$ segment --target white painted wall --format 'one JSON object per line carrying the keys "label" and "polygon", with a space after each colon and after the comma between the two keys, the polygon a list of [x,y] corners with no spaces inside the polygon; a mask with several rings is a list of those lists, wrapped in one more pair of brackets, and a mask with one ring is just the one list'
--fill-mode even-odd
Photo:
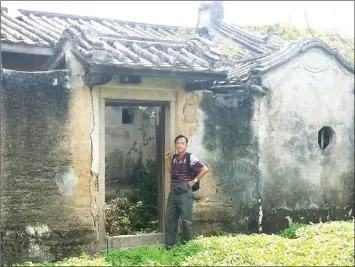
{"label": "white painted wall", "polygon": [[[271,94],[266,95],[261,101],[260,108],[259,142],[260,146],[260,167],[264,188],[268,191],[265,196],[281,206],[295,205],[294,208],[316,207],[328,203],[324,197],[334,191],[333,202],[345,201],[346,197],[342,192],[343,176],[348,175],[354,168],[354,138],[354,76],[346,70],[335,60],[319,49],[312,49],[300,55],[288,63],[267,74],[262,83],[271,90]],[[335,142],[323,151],[318,144],[318,131],[324,126],[331,126],[335,132]],[[273,192],[278,192],[272,196]]]}

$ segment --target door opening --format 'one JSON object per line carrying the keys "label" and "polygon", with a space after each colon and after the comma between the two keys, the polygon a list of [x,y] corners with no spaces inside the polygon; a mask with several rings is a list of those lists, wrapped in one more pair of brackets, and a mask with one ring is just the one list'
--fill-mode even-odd
{"label": "door opening", "polygon": [[161,233],[163,229],[164,177],[163,165],[164,161],[165,127],[165,109],[164,105],[157,103],[122,102],[106,101],[105,108],[105,223],[106,235],[111,236],[134,235],[157,233]]}

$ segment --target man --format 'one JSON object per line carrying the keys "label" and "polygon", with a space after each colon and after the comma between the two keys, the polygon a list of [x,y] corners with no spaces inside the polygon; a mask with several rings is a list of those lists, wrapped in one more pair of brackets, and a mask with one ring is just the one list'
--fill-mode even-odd
{"label": "man", "polygon": [[[207,167],[197,159],[196,155],[190,154],[190,169],[187,163],[187,153],[186,151],[188,140],[185,136],[179,135],[174,139],[176,153],[171,159],[171,152],[167,151],[165,154],[165,161],[171,177],[171,187],[167,202],[166,213],[165,236],[165,244],[166,248],[169,248],[175,244],[179,219],[181,216],[182,224],[182,228],[181,239],[182,243],[185,243],[192,239],[192,221],[193,205],[192,188],[208,171]],[[198,173],[195,178],[193,173]]]}

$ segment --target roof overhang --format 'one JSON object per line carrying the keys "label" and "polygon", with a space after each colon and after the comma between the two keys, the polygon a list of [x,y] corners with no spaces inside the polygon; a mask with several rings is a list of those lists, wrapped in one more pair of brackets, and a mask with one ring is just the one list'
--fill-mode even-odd
{"label": "roof overhang", "polygon": [[52,53],[54,48],[35,46],[31,46],[22,44],[18,44],[10,43],[12,44],[5,43],[1,43],[1,52],[6,52],[15,53],[26,54],[37,55],[50,56]]}

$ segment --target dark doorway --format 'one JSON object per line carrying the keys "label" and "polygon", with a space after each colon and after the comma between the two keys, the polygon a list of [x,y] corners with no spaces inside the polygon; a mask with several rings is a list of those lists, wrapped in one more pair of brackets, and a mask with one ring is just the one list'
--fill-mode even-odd
{"label": "dark doorway", "polygon": [[132,102],[126,103],[111,101],[106,101],[105,112],[105,159],[106,163],[105,176],[105,210],[106,232],[109,236],[134,235],[160,232],[162,228],[163,192],[163,159],[165,136],[165,106],[158,103],[142,103]]}

